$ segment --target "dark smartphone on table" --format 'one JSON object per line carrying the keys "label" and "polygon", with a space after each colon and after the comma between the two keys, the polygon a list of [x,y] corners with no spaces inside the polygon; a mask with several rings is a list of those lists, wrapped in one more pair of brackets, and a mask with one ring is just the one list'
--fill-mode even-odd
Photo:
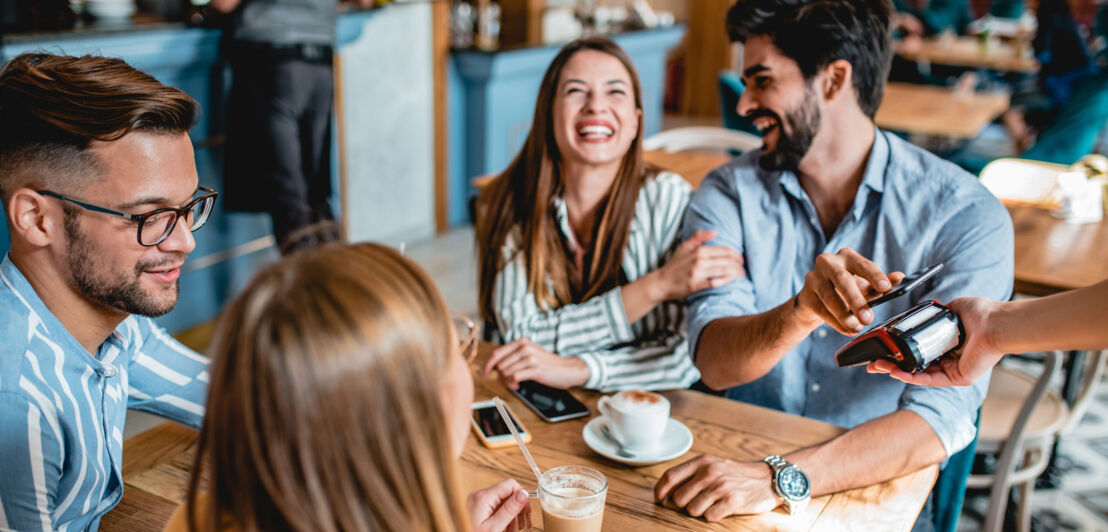
{"label": "dark smartphone on table", "polygon": [[873,299],[868,302],[868,307],[872,308],[901,296],[914,289],[941,271],[944,267],[942,263],[936,263],[920,270],[904,278],[901,283],[879,296]]}
{"label": "dark smartphone on table", "polygon": [[568,391],[550,387],[534,381],[521,381],[517,390],[510,391],[521,400],[545,421],[550,422],[555,422],[587,416],[591,413],[588,407],[575,398]]}

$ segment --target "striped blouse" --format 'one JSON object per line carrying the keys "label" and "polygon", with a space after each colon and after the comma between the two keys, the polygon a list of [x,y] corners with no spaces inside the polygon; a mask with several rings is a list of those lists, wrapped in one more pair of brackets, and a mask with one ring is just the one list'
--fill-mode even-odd
{"label": "striped blouse", "polygon": [[[608,392],[629,389],[653,390],[686,388],[699,379],[699,373],[688,354],[682,301],[668,301],[654,308],[641,320],[630,324],[623,306],[620,286],[584,302],[546,311],[540,308],[528,287],[525,259],[518,247],[518,231],[508,238],[502,251],[506,264],[495,280],[493,299],[498,328],[506,343],[523,337],[557,355],[579,357],[589,368],[590,376],[584,387]],[[691,192],[689,184],[677,174],[663,172],[645,182],[639,193],[620,267],[628,283],[662,266],[677,246],[680,226]],[[576,248],[564,200],[555,199],[556,222],[570,252]]]}
{"label": "striped blouse", "polygon": [[208,380],[208,360],[175,341],[148,318],[129,315],[99,348],[96,357],[91,356],[52,314],[7,255],[0,264],[0,484],[0,531],[96,530],[101,517],[121,500],[123,487],[121,474],[122,434],[127,407],[144,410],[197,428],[201,422]]}

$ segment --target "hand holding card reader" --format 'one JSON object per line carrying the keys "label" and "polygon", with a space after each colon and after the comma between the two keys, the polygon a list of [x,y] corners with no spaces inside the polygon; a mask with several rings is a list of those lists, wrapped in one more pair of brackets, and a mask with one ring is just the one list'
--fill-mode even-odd
{"label": "hand holding card reader", "polygon": [[[965,337],[964,329],[955,313],[937,301],[929,300],[919,304],[856,337],[836,352],[836,360],[840,368],[864,364],[880,359],[890,360],[902,370],[913,373],[921,371],[940,357],[958,349],[963,345]],[[919,286],[942,270],[944,264],[938,263],[927,267],[905,278],[898,286],[868,303],[871,308],[901,296]]]}
{"label": "hand holding card reader", "polygon": [[568,391],[550,387],[534,381],[521,381],[517,390],[510,390],[540,416],[544,421],[555,422],[587,416],[590,412],[586,406],[575,398]]}
{"label": "hand holding card reader", "polygon": [[890,360],[904,371],[914,373],[920,372],[937,359],[962,347],[965,339],[964,329],[955,313],[945,306],[932,299],[921,303],[856,337],[834,354],[838,365],[844,367],[864,364],[880,359]]}

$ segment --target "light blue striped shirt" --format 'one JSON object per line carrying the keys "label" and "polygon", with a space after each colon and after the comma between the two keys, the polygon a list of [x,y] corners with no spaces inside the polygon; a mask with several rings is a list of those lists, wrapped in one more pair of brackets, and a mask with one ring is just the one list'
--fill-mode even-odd
{"label": "light blue striped shirt", "polygon": [[[693,194],[682,231],[687,235],[699,230],[717,230],[719,236],[710,244],[730,246],[744,255],[747,276],[725,286],[692,294],[688,299],[689,338],[694,349],[704,328],[715,319],[767,312],[799,293],[818,255],[850,247],[885,270],[911,273],[940,261],[946,266],[940,274],[909,294],[874,309],[877,324],[923,300],[932,298],[944,303],[958,297],[976,296],[1006,301],[1012,291],[1014,254],[1012,221],[1000,202],[964,170],[888,133],[877,130],[864,176],[852,207],[833,234],[824,234],[814,206],[794,172],[764,172],[756,162],[761,150],[753,151],[713,171]],[[824,324],[792,349],[762,378],[727,390],[727,397],[850,428],[901,409],[918,413],[936,433],[949,455],[961,450],[974,439],[976,414],[988,387],[988,374],[971,386],[942,388],[908,385],[886,376],[866,373],[865,367],[838,368],[833,353],[850,340]],[[735,364],[742,361],[743,353],[735,352]]]}
{"label": "light blue striped shirt", "polygon": [[123,487],[121,474],[122,434],[127,408],[138,408],[197,428],[201,423],[208,382],[208,359],[179,344],[147,317],[130,316],[121,323],[92,357],[52,314],[7,255],[0,264],[0,410],[0,530],[96,530],[101,517],[121,500]]}

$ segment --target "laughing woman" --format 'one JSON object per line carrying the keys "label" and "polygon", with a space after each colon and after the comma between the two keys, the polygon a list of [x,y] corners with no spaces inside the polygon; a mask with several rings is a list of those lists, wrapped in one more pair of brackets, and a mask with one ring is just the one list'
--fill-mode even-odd
{"label": "laughing woman", "polygon": [[614,43],[601,37],[566,44],[546,71],[539,92],[531,130],[519,155],[504,173],[490,184],[478,201],[479,294],[482,314],[488,324],[495,324],[506,344],[493,352],[484,368],[486,376],[495,370],[507,386],[515,389],[520,381],[533,380],[558,388],[578,386],[605,391],[628,389],[667,389],[688,387],[700,378],[686,346],[682,298],[695,291],[722,285],[743,274],[741,256],[730,249],[702,245],[715,235],[705,231],[680,244],[676,240],[691,188],[679,175],[646,169],[642,160],[641,99],[639,82],[630,58]]}

